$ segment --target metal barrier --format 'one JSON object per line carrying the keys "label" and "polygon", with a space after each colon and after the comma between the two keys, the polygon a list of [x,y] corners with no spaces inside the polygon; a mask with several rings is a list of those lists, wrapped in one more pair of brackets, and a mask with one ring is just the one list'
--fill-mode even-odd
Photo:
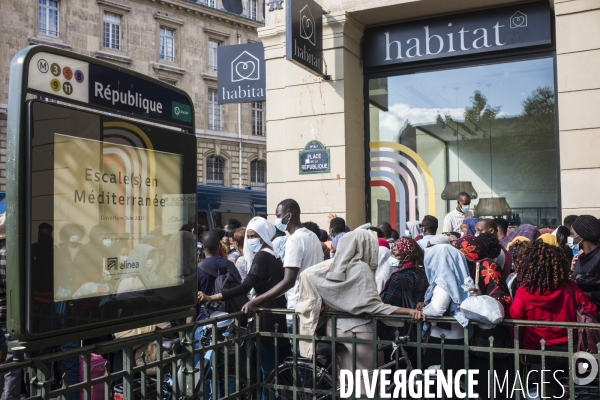
{"label": "metal barrier", "polygon": [[[345,344],[351,355],[352,370],[365,362],[357,359],[356,354],[368,348],[372,369],[406,369],[408,359],[414,369],[424,370],[423,350],[441,352],[440,362],[441,370],[445,370],[444,350],[462,351],[464,368],[468,370],[476,350],[481,355],[487,355],[490,371],[497,372],[498,358],[502,354],[509,359],[515,374],[522,369],[518,360],[521,355],[540,357],[540,368],[545,371],[548,357],[567,360],[568,372],[564,381],[568,398],[575,399],[588,392],[595,398],[600,398],[600,384],[597,378],[592,385],[576,386],[572,378],[576,365],[572,355],[576,352],[574,341],[578,329],[600,329],[600,324],[559,323],[505,320],[500,324],[514,329],[515,338],[512,347],[497,348],[491,339],[489,346],[476,346],[469,342],[469,327],[463,328],[464,338],[462,344],[448,344],[443,336],[439,343],[426,343],[422,338],[423,322],[416,324],[415,340],[402,343],[403,348],[414,349],[414,355],[406,358],[397,350],[391,359],[381,360],[381,350],[394,341],[378,339],[378,321],[407,321],[408,317],[379,315],[363,317],[372,331],[368,335],[353,333],[340,337],[335,329],[340,320],[357,316],[330,312],[322,314],[330,320],[330,333],[312,336],[269,332],[245,332],[246,315],[239,313],[226,315],[195,323],[176,326],[133,337],[118,339],[48,355],[28,353],[23,360],[18,349],[12,354],[21,361],[0,365],[0,374],[17,370],[26,370],[30,396],[34,399],[71,398],[97,398],[96,391],[100,389],[105,399],[231,399],[260,400],[263,389],[269,399],[341,399],[338,364],[334,361],[341,351],[335,344]],[[540,350],[520,349],[519,330],[534,326],[566,329],[568,339],[566,351],[547,349],[543,340]],[[265,337],[274,337],[276,350],[283,340],[292,340],[292,355],[287,359],[279,359],[275,350],[275,369],[263,383],[260,378],[261,353],[259,343]],[[68,376],[53,377],[51,365],[76,356],[83,370],[81,382],[68,386]],[[321,353],[307,360],[299,355],[299,340],[306,341],[315,355],[320,343],[329,343],[331,347],[326,348],[329,357]],[[92,364],[94,355],[102,355],[107,359],[102,376],[92,376]],[[146,354],[140,354],[139,347],[154,343],[157,349],[156,360],[146,362]],[[266,314],[287,314],[290,310],[261,310],[257,315],[256,327]],[[454,318],[427,318],[431,323],[455,322]],[[514,399],[524,398],[524,391],[514,391]],[[298,320],[293,318],[293,332],[298,332]],[[597,367],[600,359],[598,354],[591,354]],[[470,384],[469,376],[463,378],[464,389]],[[400,330],[395,332],[395,341],[400,341]],[[493,391],[490,395],[479,398],[495,398]],[[115,366],[122,359],[122,367]],[[114,360],[113,369],[108,362]]]}

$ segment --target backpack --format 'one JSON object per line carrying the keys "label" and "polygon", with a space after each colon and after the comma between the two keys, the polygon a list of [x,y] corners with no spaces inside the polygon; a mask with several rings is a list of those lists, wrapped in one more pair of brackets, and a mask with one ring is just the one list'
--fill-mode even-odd
{"label": "backpack", "polygon": [[[100,355],[92,353],[90,359],[91,363],[89,380],[105,376],[107,365],[108,362]],[[91,386],[89,399],[94,400],[104,400],[105,388],[104,382]],[[85,366],[84,361],[84,355],[79,355],[79,379],[83,383]],[[80,399],[84,400],[84,390],[80,390]]]}
{"label": "backpack", "polygon": [[[218,294],[226,290],[232,289],[242,284],[236,267],[231,261],[227,261],[227,273],[224,273],[219,270],[213,269],[203,262],[199,263],[199,268],[210,276],[215,278],[214,291],[210,295]],[[248,301],[247,295],[241,295],[227,300],[214,302],[219,311],[230,313],[240,312],[242,308]]]}
{"label": "backpack", "polygon": [[[396,331],[398,331],[399,337],[410,335],[410,341],[416,341],[416,325],[408,321],[404,321],[404,327],[391,327],[381,323],[378,327],[380,334],[380,338],[384,340],[395,340],[396,336]],[[398,278],[398,283],[401,288],[401,292],[399,304],[393,304],[393,306],[401,307],[409,309],[416,309],[417,301],[411,297],[411,291],[406,281],[405,272],[410,272],[407,270],[405,271],[397,271],[392,274],[388,280],[388,281],[397,274]],[[387,282],[381,294],[382,298],[389,288]]]}

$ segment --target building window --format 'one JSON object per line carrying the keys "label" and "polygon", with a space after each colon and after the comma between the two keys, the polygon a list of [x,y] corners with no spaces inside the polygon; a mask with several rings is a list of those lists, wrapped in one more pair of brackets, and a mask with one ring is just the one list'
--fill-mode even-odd
{"label": "building window", "polygon": [[257,160],[251,162],[251,190],[257,190],[266,191],[266,163],[261,161],[255,161]]}
{"label": "building window", "polygon": [[218,48],[221,44],[218,42],[213,40],[209,40],[209,70],[212,71],[217,71],[217,60]]}
{"label": "building window", "polygon": [[216,6],[216,0],[205,0],[205,5],[209,7],[215,8]]}
{"label": "building window", "polygon": [[224,178],[225,162],[221,158],[215,157],[207,158],[207,163],[206,184],[220,186],[224,186]]}
{"label": "building window", "polygon": [[[560,219],[558,204],[554,58],[542,58],[481,65],[374,78],[369,81],[370,95],[368,112],[371,148],[367,162],[370,169],[371,224],[375,225],[396,216],[395,225],[404,230],[406,220],[421,220],[426,213],[441,218],[456,207],[456,193],[440,198],[444,189],[458,186],[457,182],[470,182],[479,196],[470,203],[475,216],[480,218],[504,216],[511,225],[528,224],[544,226]],[[424,165],[428,167],[427,175],[422,173]]]}
{"label": "building window", "polygon": [[216,90],[209,90],[208,109],[208,130],[222,130],[221,117],[221,107],[218,103],[218,95]]}
{"label": "building window", "polygon": [[252,102],[252,135],[263,136],[264,134],[264,102]]}
{"label": "building window", "polygon": [[103,34],[103,47],[117,50],[121,50],[121,16],[114,14],[108,13],[104,13]]}
{"label": "building window", "polygon": [[59,15],[59,5],[58,1],[48,0],[38,0],[38,33],[49,36],[58,37],[59,33],[58,31]]}
{"label": "building window", "polygon": [[255,20],[257,20],[257,10],[258,12],[257,4],[257,0],[248,0],[249,2],[248,6],[249,14],[249,18]]}
{"label": "building window", "polygon": [[171,61],[171,62],[175,61],[175,31],[171,29],[160,27],[160,51],[159,58],[162,60]]}

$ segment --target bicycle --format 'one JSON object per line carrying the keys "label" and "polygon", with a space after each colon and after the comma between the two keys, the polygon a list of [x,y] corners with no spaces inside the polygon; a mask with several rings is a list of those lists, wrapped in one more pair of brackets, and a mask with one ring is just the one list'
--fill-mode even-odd
{"label": "bicycle", "polygon": [[[335,364],[331,357],[332,347],[331,342],[318,342],[316,346],[316,374],[314,374],[316,381],[313,386],[313,369],[312,360],[301,357],[296,358],[298,363],[294,363],[293,358],[289,357],[278,367],[278,375],[274,370],[266,379],[265,384],[274,385],[276,374],[278,378],[278,385],[308,389],[323,392],[330,392],[334,390],[333,384],[332,369]],[[412,371],[413,367],[408,354],[402,345],[409,340],[409,336],[404,336],[389,344],[378,347],[378,351],[382,352],[393,347],[399,352],[398,361],[403,361],[406,365],[407,375]],[[293,390],[284,389],[269,389],[266,396],[271,400],[284,400],[293,399]],[[390,369],[396,366],[396,360],[392,351],[392,361],[380,366],[376,370]],[[297,400],[313,399],[313,394],[304,392],[298,392]],[[347,352],[346,347],[341,343],[336,343],[336,353]],[[326,400],[332,397],[328,394],[321,394],[316,397],[317,400]],[[393,382],[386,389],[386,393],[393,393],[395,386]],[[297,385],[294,385],[293,374],[296,370]],[[369,377],[373,375],[374,370],[368,372]],[[339,383],[335,390],[340,391]]]}

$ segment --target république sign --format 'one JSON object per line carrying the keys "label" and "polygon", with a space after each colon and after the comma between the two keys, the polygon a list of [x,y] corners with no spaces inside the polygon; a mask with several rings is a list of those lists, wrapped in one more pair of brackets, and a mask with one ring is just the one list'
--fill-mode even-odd
{"label": "r\u00e9publique sign", "polygon": [[219,67],[218,82],[218,104],[254,102],[261,102],[266,100],[266,80],[265,67],[264,48],[262,43],[251,43],[242,45],[218,46],[218,63]]}
{"label": "r\u00e9publique sign", "polygon": [[364,50],[364,66],[369,68],[433,59],[547,44],[551,44],[551,16],[548,4],[536,2],[469,13],[373,28],[365,31]]}
{"label": "r\u00e9publique sign", "polygon": [[323,68],[323,10],[321,6],[313,0],[286,0],[286,59],[318,75],[324,75]]}

